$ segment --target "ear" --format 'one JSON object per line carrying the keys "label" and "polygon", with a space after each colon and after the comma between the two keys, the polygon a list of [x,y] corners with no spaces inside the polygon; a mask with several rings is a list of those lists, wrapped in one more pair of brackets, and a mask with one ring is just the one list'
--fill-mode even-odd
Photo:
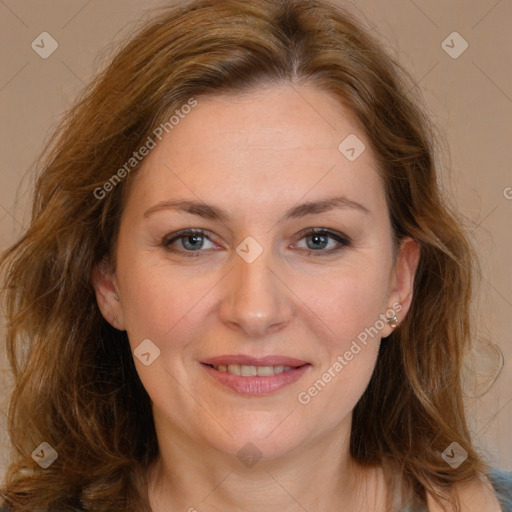
{"label": "ear", "polygon": [[107,322],[111,324],[114,328],[121,330],[125,330],[124,317],[122,305],[117,289],[115,273],[107,262],[104,260],[97,265],[92,269],[91,279],[99,309]]}
{"label": "ear", "polygon": [[[397,318],[399,324],[403,321],[412,303],[414,280],[420,257],[420,246],[418,242],[410,237],[407,237],[402,240],[390,278],[390,291],[387,304],[388,309],[386,315],[389,319],[394,314]],[[382,332],[382,337],[388,337],[395,327],[387,323]]]}

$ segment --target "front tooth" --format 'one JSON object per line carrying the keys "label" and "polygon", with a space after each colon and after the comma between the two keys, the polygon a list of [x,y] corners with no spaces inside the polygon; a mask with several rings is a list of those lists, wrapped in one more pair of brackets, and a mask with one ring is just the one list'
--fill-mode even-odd
{"label": "front tooth", "polygon": [[260,366],[262,367],[257,367],[257,375],[260,376],[270,376],[274,375],[274,367],[272,366]]}
{"label": "front tooth", "polygon": [[214,368],[221,372],[227,372],[231,374],[246,377],[262,376],[263,377],[290,371],[294,367],[281,365],[275,366],[263,366],[259,367],[255,366],[231,364],[229,365],[222,365],[214,366]]}
{"label": "front tooth", "polygon": [[257,374],[257,368],[254,366],[249,366],[241,365],[240,368],[240,375],[245,377],[256,376]]}
{"label": "front tooth", "polygon": [[229,373],[236,375],[241,375],[241,369],[240,365],[233,364],[229,364],[227,368]]}

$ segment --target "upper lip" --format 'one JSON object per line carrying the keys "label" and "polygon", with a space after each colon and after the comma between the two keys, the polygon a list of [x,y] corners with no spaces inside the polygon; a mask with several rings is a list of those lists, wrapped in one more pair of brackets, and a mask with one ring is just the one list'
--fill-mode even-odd
{"label": "upper lip", "polygon": [[262,357],[254,357],[246,355],[223,355],[219,356],[213,357],[201,361],[205,364],[214,365],[228,365],[232,364],[248,366],[282,366],[299,367],[309,363],[306,361],[285,356],[275,355],[270,355]]}

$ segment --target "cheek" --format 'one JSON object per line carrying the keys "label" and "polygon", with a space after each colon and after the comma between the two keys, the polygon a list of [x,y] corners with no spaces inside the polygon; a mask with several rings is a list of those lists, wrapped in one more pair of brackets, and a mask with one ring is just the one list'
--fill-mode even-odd
{"label": "cheek", "polygon": [[372,263],[370,258],[354,257],[360,260],[355,263],[346,261],[338,268],[326,273],[296,280],[294,288],[310,310],[315,314],[324,326],[326,338],[340,350],[367,328],[374,326],[380,315],[386,311],[385,307],[388,289],[387,273],[380,271],[385,265]]}
{"label": "cheek", "polygon": [[154,339],[157,343],[172,339],[174,347],[181,346],[180,340],[188,338],[187,332],[197,327],[199,320],[197,316],[201,308],[201,300],[212,284],[211,277],[204,276],[191,279],[179,272],[171,272],[164,267],[154,266],[152,267],[132,267],[125,288],[125,296],[126,300],[123,304],[125,324],[130,340],[149,338]]}
{"label": "cheek", "polygon": [[[311,379],[306,382],[297,397],[297,401],[308,409],[313,418],[316,414],[323,415],[327,424],[333,426],[350,412],[356,404],[366,388],[374,369],[380,342],[380,331],[384,325],[380,316],[385,312],[385,302],[388,282],[385,278],[386,274],[380,271],[381,265],[370,264],[370,258],[361,258],[357,264],[345,265],[337,271],[316,279],[309,278],[304,281],[298,293],[301,297],[309,297],[307,307],[311,312],[311,322],[315,322],[315,318],[319,319],[314,329],[317,343],[315,349],[320,364]],[[367,264],[359,265],[364,260]]]}
{"label": "cheek", "polygon": [[183,329],[190,329],[190,319],[205,293],[211,285],[212,278],[205,275],[191,277],[186,268],[179,268],[168,261],[161,254],[161,249],[156,248],[141,250],[129,234],[121,233],[119,240],[117,253],[116,272],[121,291],[124,323],[133,350],[143,339],[151,339],[162,351],[167,348],[165,340],[173,339],[172,346],[179,346],[181,340],[187,337],[183,335]]}

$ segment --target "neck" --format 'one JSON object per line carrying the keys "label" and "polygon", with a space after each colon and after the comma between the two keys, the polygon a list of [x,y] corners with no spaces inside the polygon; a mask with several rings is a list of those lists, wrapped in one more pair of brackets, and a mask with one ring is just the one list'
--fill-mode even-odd
{"label": "neck", "polygon": [[288,451],[284,457],[247,460],[217,450],[210,445],[188,437],[185,432],[166,431],[166,436],[158,435],[160,451],[160,457],[150,469],[148,476],[148,490],[151,507],[154,512],[184,511],[195,512],[226,510],[242,510],[246,512],[255,512],[271,508],[285,512],[297,512],[307,510],[336,511],[340,510],[377,511],[383,510],[384,496],[383,479],[379,469],[363,468],[349,456],[349,429],[342,427],[331,436]]}

